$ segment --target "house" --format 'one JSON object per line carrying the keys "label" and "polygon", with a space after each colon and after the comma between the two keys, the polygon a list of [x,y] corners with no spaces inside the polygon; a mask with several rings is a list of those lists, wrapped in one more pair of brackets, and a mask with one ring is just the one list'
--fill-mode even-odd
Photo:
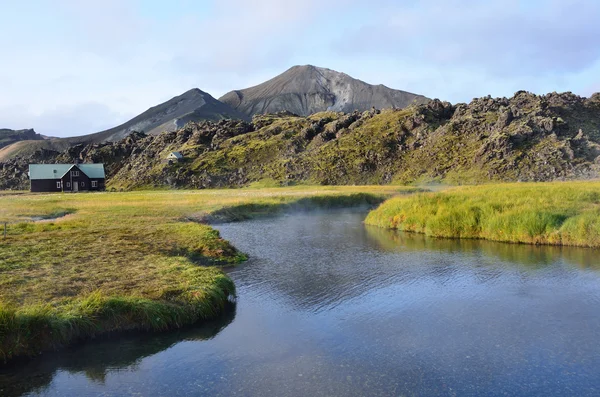
{"label": "house", "polygon": [[104,190],[105,186],[105,173],[103,164],[29,164],[29,170],[30,188],[31,192],[64,192],[95,191]]}
{"label": "house", "polygon": [[171,152],[167,157],[167,161],[168,160],[180,161],[183,160],[184,156],[179,152],[173,151],[175,152]]}

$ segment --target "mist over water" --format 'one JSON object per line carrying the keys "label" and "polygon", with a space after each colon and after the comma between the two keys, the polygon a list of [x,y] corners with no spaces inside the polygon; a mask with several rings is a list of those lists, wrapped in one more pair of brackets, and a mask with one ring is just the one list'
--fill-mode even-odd
{"label": "mist over water", "polygon": [[335,211],[315,214],[300,214],[217,226],[223,237],[251,256],[249,261],[229,271],[237,286],[239,298],[235,309],[214,323],[173,333],[133,336],[94,342],[0,370],[0,395],[84,396],[89,395],[242,395],[247,396],[372,395],[598,395],[600,382],[600,257],[598,250],[503,244],[469,240],[445,240],[363,226],[364,212]]}

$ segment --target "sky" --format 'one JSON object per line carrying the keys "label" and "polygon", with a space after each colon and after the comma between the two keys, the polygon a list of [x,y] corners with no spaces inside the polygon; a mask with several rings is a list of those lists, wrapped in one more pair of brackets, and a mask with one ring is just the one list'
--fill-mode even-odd
{"label": "sky", "polygon": [[295,65],[311,64],[340,71],[372,84],[379,84],[457,103],[488,95],[511,97],[518,89],[539,93],[569,91],[586,97],[600,90],[600,2],[595,0],[485,0],[380,0],[368,2],[356,0],[175,0],[169,1],[147,0],[0,0],[0,128],[31,128],[48,136],[73,136],[91,133],[115,126],[156,105],[195,87],[217,98],[229,91],[259,84]]}

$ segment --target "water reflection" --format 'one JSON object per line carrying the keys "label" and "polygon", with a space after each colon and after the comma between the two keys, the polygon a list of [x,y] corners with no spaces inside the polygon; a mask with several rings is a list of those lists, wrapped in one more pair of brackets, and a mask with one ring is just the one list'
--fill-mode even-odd
{"label": "water reflection", "polygon": [[365,231],[367,238],[381,249],[390,252],[405,252],[414,251],[421,252],[425,250],[451,253],[464,252],[479,252],[484,256],[497,258],[508,264],[515,264],[534,269],[538,269],[557,262],[564,262],[582,269],[591,269],[596,270],[600,269],[600,250],[576,247],[545,246],[522,244],[513,244],[492,242],[483,240],[463,239],[441,239],[429,237],[422,234],[404,232],[384,229],[377,227],[365,225]]}
{"label": "water reflection", "polygon": [[127,372],[134,373],[138,370],[140,362],[145,358],[166,350],[176,344],[186,341],[206,341],[215,337],[234,320],[236,313],[235,304],[230,303],[223,315],[200,326],[194,326],[170,332],[155,334],[139,334],[121,335],[117,340],[109,337],[89,342],[53,353],[49,353],[37,359],[26,360],[9,363],[10,366],[0,367],[0,396],[6,397],[24,395],[30,393],[43,393],[57,373],[82,374],[91,382],[100,385],[104,384],[109,373],[120,372]]}
{"label": "water reflection", "polygon": [[251,256],[250,261],[229,271],[239,293],[235,320],[228,319],[205,334],[194,331],[113,340],[86,345],[3,372],[0,378],[0,395],[30,393],[43,396],[84,395],[242,395],[246,396],[433,395],[598,395],[600,382],[600,279],[598,250],[503,244],[472,240],[442,240],[363,226],[364,213],[331,212],[313,215],[303,214],[219,226],[222,235]]}
{"label": "water reflection", "polygon": [[[233,272],[238,288],[250,287],[262,284],[261,291],[268,299],[281,300],[299,309],[315,312],[326,310],[367,293],[393,285],[408,285],[425,280],[441,285],[464,283],[490,284],[501,278],[516,283],[531,279],[531,271],[548,269],[544,276],[546,281],[556,278],[564,281],[579,276],[578,269],[600,269],[599,250],[571,247],[536,246],[500,243],[478,240],[438,239],[412,233],[406,233],[368,226],[362,223],[364,212],[338,211],[326,215],[290,215],[276,220],[260,220],[249,223],[223,225],[219,227],[223,235],[254,258]],[[540,277],[538,272],[533,277]]]}

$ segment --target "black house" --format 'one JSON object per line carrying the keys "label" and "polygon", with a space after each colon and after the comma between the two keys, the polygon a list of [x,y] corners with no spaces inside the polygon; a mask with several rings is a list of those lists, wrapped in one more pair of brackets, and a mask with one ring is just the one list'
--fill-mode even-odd
{"label": "black house", "polygon": [[103,164],[30,164],[29,168],[30,188],[31,192],[64,192],[95,191],[104,190],[105,186],[105,174]]}

